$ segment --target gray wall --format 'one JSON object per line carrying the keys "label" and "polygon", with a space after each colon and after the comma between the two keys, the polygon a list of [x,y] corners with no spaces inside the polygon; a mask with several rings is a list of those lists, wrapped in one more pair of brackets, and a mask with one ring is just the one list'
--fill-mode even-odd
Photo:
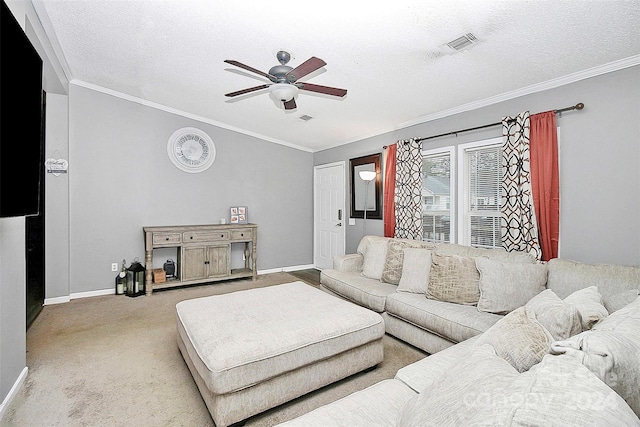
{"label": "gray wall", "polygon": [[[403,138],[429,136],[500,121],[503,116],[513,115],[526,110],[535,113],[570,106],[582,101],[586,106],[584,110],[564,113],[558,120],[560,131],[561,215],[560,234],[560,257],[591,263],[616,263],[640,266],[640,115],[640,67],[636,66],[566,85],[403,129],[314,154],[314,166],[382,151],[382,147]],[[425,141],[424,148],[429,149],[501,136],[500,126],[492,128]],[[357,220],[357,227],[347,227],[347,252],[354,252],[361,237],[361,220]],[[368,220],[366,233],[383,235],[383,220]],[[346,195],[350,191],[347,182]],[[349,200],[347,195],[347,213]]]}
{"label": "gray wall", "polygon": [[[115,274],[110,269],[111,263],[126,259],[129,264],[136,256],[144,263],[143,226],[217,223],[219,218],[228,217],[229,206],[248,206],[249,221],[258,225],[258,270],[269,270],[313,264],[312,242],[313,218],[312,210],[313,158],[312,153],[268,142],[72,84],[69,99],[69,198],[70,294],[112,288]],[[175,130],[187,126],[202,129],[212,138],[216,147],[215,163],[205,172],[192,174],[181,171],[172,164],[167,154],[167,141]],[[154,254],[154,267],[161,266],[165,260]]]}
{"label": "gray wall", "polygon": [[25,240],[25,218],[21,217],[0,219],[0,403],[2,403],[26,365],[26,295]]}

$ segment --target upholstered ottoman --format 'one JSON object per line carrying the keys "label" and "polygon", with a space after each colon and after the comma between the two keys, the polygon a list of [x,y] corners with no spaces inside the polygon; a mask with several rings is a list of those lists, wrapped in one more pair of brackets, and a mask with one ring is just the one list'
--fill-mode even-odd
{"label": "upholstered ottoman", "polygon": [[379,314],[333,296],[302,282],[284,284],[183,301],[176,305],[177,318],[178,346],[216,425],[222,427],[235,423],[348,376],[376,365],[383,360],[384,321]]}

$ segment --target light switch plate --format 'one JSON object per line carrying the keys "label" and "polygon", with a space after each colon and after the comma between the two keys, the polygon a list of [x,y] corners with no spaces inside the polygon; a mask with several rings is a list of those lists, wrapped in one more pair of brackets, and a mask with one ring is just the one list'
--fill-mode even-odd
{"label": "light switch plate", "polygon": [[356,224],[355,218],[349,218],[349,225],[352,226]]}

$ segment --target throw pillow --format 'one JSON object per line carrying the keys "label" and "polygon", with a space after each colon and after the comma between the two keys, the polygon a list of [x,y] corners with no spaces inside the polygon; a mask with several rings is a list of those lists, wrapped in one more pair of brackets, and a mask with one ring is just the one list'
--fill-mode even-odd
{"label": "throw pillow", "polygon": [[545,289],[547,278],[547,268],[545,264],[516,263],[508,263],[480,257],[476,259],[476,264],[480,277],[479,283],[480,295],[478,303],[478,310],[498,314],[505,314],[519,307],[523,306],[533,297]]}
{"label": "throw pillow", "polygon": [[364,258],[362,275],[363,275],[369,278],[380,280],[384,266],[388,247],[388,239],[371,239],[367,246],[366,251],[363,255]]}
{"label": "throw pillow", "polygon": [[597,286],[592,286],[576,291],[564,299],[564,302],[574,306],[580,314],[582,321],[582,330],[588,330],[592,328],[594,324],[608,316],[609,313],[603,304],[603,300]]}
{"label": "throw pillow", "polygon": [[549,332],[536,318],[534,311],[527,307],[521,307],[508,314],[492,326],[480,336],[474,344],[476,346],[481,346],[488,343],[494,348],[497,355],[508,362],[519,372],[523,372],[540,362],[549,351],[553,338]]}
{"label": "throw pillow", "polygon": [[478,299],[480,295],[478,284],[480,277],[473,258],[465,258],[457,255],[451,256],[441,256],[436,253],[432,253],[431,271],[429,277],[429,282],[426,293],[427,298],[447,302],[466,305],[474,305],[478,303]]}
{"label": "throw pillow", "polygon": [[636,289],[630,289],[632,290],[623,291],[610,296],[604,298],[604,304],[609,313],[612,313],[626,306],[638,298],[640,291]]}
{"label": "throw pillow", "polygon": [[404,251],[404,259],[402,273],[397,290],[403,292],[425,294],[429,283],[429,279],[432,261],[431,256],[432,252],[430,250],[421,248],[406,248]]}
{"label": "throw pillow", "polygon": [[581,319],[575,307],[563,301],[551,290],[545,290],[534,297],[524,306],[516,309],[508,314],[492,326],[479,337],[474,345],[492,344],[498,356],[507,361],[520,372],[524,372],[541,361],[544,356],[548,354],[553,341],[581,332]]}
{"label": "throw pillow", "polygon": [[610,425],[613,419],[619,425],[638,426],[638,419],[623,399],[603,383],[587,369],[574,361],[546,355],[541,363],[524,373],[517,373],[508,363],[492,354],[491,346],[485,344],[447,371],[426,390],[409,400],[400,413],[396,426],[459,426],[463,425],[488,426],[500,425],[519,426]]}
{"label": "throw pillow", "polygon": [[640,364],[640,321],[640,297],[633,302],[614,312],[597,324],[590,330],[563,341],[559,341],[552,344],[552,353],[563,354],[580,362],[614,390],[625,400],[638,416],[640,416]]}
{"label": "throw pillow", "polygon": [[525,306],[534,312],[537,320],[546,328],[555,340],[561,340],[582,332],[582,322],[580,314],[574,305],[569,304],[562,300],[550,289],[546,289],[531,299]]}
{"label": "throw pillow", "polygon": [[394,239],[389,239],[387,251],[382,273],[381,274],[381,281],[392,284],[398,285],[403,274],[404,254],[404,248],[421,247],[422,242],[418,241],[414,243],[410,241]]}

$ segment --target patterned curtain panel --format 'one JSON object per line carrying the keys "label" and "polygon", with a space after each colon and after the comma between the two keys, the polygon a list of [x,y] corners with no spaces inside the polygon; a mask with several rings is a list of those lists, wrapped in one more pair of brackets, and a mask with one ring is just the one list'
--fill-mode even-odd
{"label": "patterned curtain panel", "polygon": [[524,251],[530,253],[540,260],[542,255],[538,236],[538,230],[533,202],[530,165],[530,117],[529,112],[524,112],[514,118],[506,117],[502,120],[503,128],[503,143],[501,197],[501,234],[503,247],[508,251]]}
{"label": "patterned curtain panel", "polygon": [[397,144],[392,144],[386,148],[384,152],[385,156],[385,174],[383,194],[383,214],[384,236],[387,237],[394,237],[395,227],[396,222],[395,217],[395,194],[396,172],[396,154]]}
{"label": "patterned curtain panel", "polygon": [[396,160],[395,210],[395,219],[396,221],[394,235],[397,238],[405,238],[417,240],[422,240],[422,199],[421,195],[422,189],[422,143],[413,139],[402,140],[397,143]]}

